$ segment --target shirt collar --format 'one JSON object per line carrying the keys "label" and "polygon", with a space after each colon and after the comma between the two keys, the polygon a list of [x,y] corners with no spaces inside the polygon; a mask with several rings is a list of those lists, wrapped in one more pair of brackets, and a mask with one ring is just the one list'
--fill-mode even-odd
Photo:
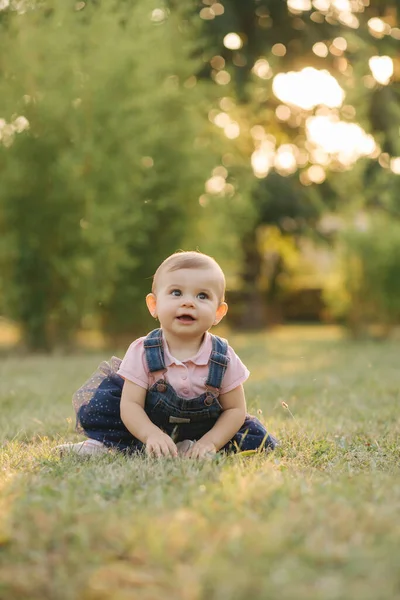
{"label": "shirt collar", "polygon": [[179,365],[179,364],[191,362],[192,363],[199,366],[208,364],[210,356],[212,349],[212,340],[210,332],[206,332],[202,343],[198,351],[194,356],[189,358],[184,361],[181,361],[172,356],[170,352],[166,341],[163,334],[163,346],[164,352],[165,366],[167,367],[173,364]]}

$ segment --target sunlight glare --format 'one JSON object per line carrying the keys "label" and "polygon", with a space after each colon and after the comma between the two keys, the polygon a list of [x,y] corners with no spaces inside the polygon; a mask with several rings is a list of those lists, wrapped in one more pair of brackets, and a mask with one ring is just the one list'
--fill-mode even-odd
{"label": "sunlight glare", "polygon": [[328,49],[327,45],[323,42],[318,42],[313,45],[312,50],[316,55],[323,58],[327,57],[329,52]]}
{"label": "sunlight glare", "polygon": [[16,132],[19,133],[23,132],[25,130],[29,129],[29,121],[23,116],[20,116],[16,117],[12,124]]}
{"label": "sunlight glare", "polygon": [[151,15],[151,19],[153,22],[160,23],[166,19],[167,15],[165,10],[160,8],[157,8],[152,11]]}
{"label": "sunlight glare", "polygon": [[13,142],[16,133],[21,133],[31,127],[27,118],[21,115],[16,117],[13,122],[7,124],[6,119],[0,118],[0,144],[7,148],[11,146]]}
{"label": "sunlight glare", "polygon": [[351,12],[352,10],[351,4],[349,0],[334,0],[332,3],[335,8],[340,11],[347,12]]}
{"label": "sunlight glare", "polygon": [[206,181],[205,188],[207,193],[214,194],[219,194],[223,192],[225,187],[226,182],[224,177],[220,175],[216,175],[218,176],[213,176]]}
{"label": "sunlight glare", "polygon": [[266,177],[272,166],[272,157],[267,154],[264,154],[261,150],[257,150],[252,154],[251,159],[252,168],[254,173],[257,178],[262,178]]}
{"label": "sunlight glare", "polygon": [[272,72],[269,63],[266,59],[262,58],[259,58],[255,63],[252,70],[257,76],[263,79],[268,79],[272,77]]}
{"label": "sunlight glare", "polygon": [[289,9],[291,9],[295,11],[307,11],[311,10],[312,6],[311,0],[287,0],[287,4]]}
{"label": "sunlight glare", "polygon": [[286,105],[280,105],[276,108],[275,113],[278,119],[282,121],[288,121],[290,118],[292,113],[291,112],[290,108]]}
{"label": "sunlight glare", "polygon": [[375,80],[379,83],[383,85],[387,85],[389,83],[394,71],[392,58],[388,56],[374,56],[369,59],[369,66],[373,76]]}
{"label": "sunlight glare", "polygon": [[391,162],[390,155],[386,152],[382,152],[379,157],[378,160],[379,165],[383,168],[385,169],[389,169],[391,166]]}
{"label": "sunlight glare", "polygon": [[325,150],[320,147],[316,147],[318,148],[313,149],[311,153],[311,160],[313,163],[325,166],[328,166],[331,161],[329,156],[325,151]]}
{"label": "sunlight glare", "polygon": [[214,124],[221,128],[225,128],[226,126],[230,124],[231,120],[228,114],[224,112],[219,112],[213,119]]}
{"label": "sunlight glare", "polygon": [[213,68],[213,69],[220,70],[224,68],[225,66],[225,60],[222,56],[218,55],[211,57],[210,63]]}
{"label": "sunlight glare", "polygon": [[399,40],[400,40],[400,28],[396,27],[392,28],[390,34],[394,39]]}
{"label": "sunlight glare", "polygon": [[236,50],[240,49],[243,45],[243,41],[237,33],[231,32],[226,35],[223,39],[223,43],[225,47],[231,50]]}
{"label": "sunlight glare", "polygon": [[220,70],[222,71],[217,72],[214,77],[215,82],[220,85],[227,85],[231,81],[231,77],[229,73],[224,70]]}
{"label": "sunlight glare", "polygon": [[253,169],[254,175],[258,178],[265,178],[268,174],[273,165],[274,161],[274,144],[268,141],[264,141],[259,147],[258,149],[254,151],[251,157],[251,164]]}
{"label": "sunlight glare", "polygon": [[230,116],[225,112],[213,112],[210,119],[218,128],[224,129],[224,133],[227,138],[232,139],[239,137],[240,133],[240,127],[238,123],[232,120]]}
{"label": "sunlight glare", "polygon": [[390,33],[390,27],[381,19],[377,17],[375,17],[368,20],[368,26],[373,33],[381,34]]}
{"label": "sunlight glare", "polygon": [[199,15],[201,19],[206,20],[212,20],[216,17],[215,13],[211,7],[206,7],[201,9]]}
{"label": "sunlight glare", "polygon": [[307,175],[309,180],[313,183],[320,184],[326,179],[326,173],[322,166],[318,165],[311,165],[307,171]]}
{"label": "sunlight glare", "polygon": [[231,110],[235,107],[235,103],[234,100],[230,97],[222,97],[219,102],[219,104],[221,108],[223,111],[227,111]]}
{"label": "sunlight glare", "polygon": [[339,85],[335,78],[330,75],[328,71],[324,70],[318,70],[312,67],[307,67],[298,72],[279,73],[273,80],[273,91],[276,97],[285,103],[297,106],[305,110],[310,110],[319,105],[324,105],[332,108],[341,106],[343,102],[345,95],[344,91]]}
{"label": "sunlight glare", "polygon": [[391,159],[390,164],[390,168],[394,174],[399,175],[400,175],[400,157],[395,157]]}
{"label": "sunlight glare", "polygon": [[372,156],[377,147],[374,138],[368,134],[357,124],[344,122],[329,116],[316,116],[307,118],[306,127],[307,139],[321,148],[333,158],[336,158],[343,166],[350,166],[356,162],[361,156]]}
{"label": "sunlight glare", "polygon": [[220,165],[213,169],[212,174],[214,176],[220,176],[226,179],[228,175],[228,171],[227,170],[224,166]]}
{"label": "sunlight glare", "polygon": [[286,175],[293,174],[297,169],[297,162],[295,154],[297,148],[290,144],[284,144],[279,147],[275,156],[274,163],[275,168],[280,172]]}
{"label": "sunlight glare", "polygon": [[286,55],[287,51],[286,47],[285,45],[281,43],[277,43],[272,46],[271,51],[275,56],[282,57]]}
{"label": "sunlight glare", "polygon": [[355,7],[355,3],[350,0],[313,0],[312,5],[313,3],[314,8],[323,12],[328,12],[332,8],[343,13],[351,13],[357,10],[362,10],[363,6],[359,3]]}
{"label": "sunlight glare", "polygon": [[338,37],[333,40],[332,45],[339,50],[343,52],[347,49],[347,42],[345,38],[342,37]]}
{"label": "sunlight glare", "polygon": [[331,4],[330,0],[314,0],[313,3],[314,8],[321,11],[328,11],[331,5]]}
{"label": "sunlight glare", "polygon": [[212,5],[212,7],[213,11],[216,16],[220,16],[220,15],[224,14],[225,9],[223,5],[220,3],[216,3]]}
{"label": "sunlight glare", "polygon": [[240,127],[238,123],[233,121],[232,121],[224,127],[224,131],[225,135],[228,139],[236,139],[240,134]]}
{"label": "sunlight glare", "polygon": [[343,24],[351,28],[356,29],[359,27],[359,21],[357,17],[353,14],[349,12],[340,12],[339,15],[339,21]]}
{"label": "sunlight glare", "polygon": [[250,133],[254,140],[258,140],[258,141],[262,140],[266,138],[266,133],[264,129],[261,125],[255,125],[250,129]]}

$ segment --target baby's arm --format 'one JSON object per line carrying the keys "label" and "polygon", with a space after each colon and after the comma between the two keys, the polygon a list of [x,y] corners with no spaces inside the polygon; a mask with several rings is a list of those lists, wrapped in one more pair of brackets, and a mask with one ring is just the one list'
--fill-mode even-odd
{"label": "baby's arm", "polygon": [[177,456],[177,449],[175,444],[171,438],[157,427],[148,417],[144,409],[146,394],[146,389],[128,380],[125,380],[122,392],[120,409],[121,411],[121,419],[131,434],[145,444],[147,453],[158,457],[162,455],[167,456]]}
{"label": "baby's arm", "polygon": [[192,446],[186,455],[194,458],[201,458],[210,452],[215,452],[221,449],[237,432],[244,423],[246,416],[246,404],[243,385],[239,386],[225,394],[220,395],[219,400],[221,404],[223,411],[213,427],[199,440]]}

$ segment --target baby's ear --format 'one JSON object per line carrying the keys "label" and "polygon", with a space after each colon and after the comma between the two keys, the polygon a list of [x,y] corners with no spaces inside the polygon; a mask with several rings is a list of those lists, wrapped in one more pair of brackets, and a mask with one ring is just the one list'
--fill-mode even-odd
{"label": "baby's ear", "polygon": [[152,317],[157,318],[156,297],[153,293],[149,293],[146,297],[146,304],[149,311],[152,316]]}
{"label": "baby's ear", "polygon": [[226,314],[228,310],[228,306],[226,302],[222,302],[219,306],[216,312],[215,320],[214,321],[214,325],[218,324],[223,318]]}

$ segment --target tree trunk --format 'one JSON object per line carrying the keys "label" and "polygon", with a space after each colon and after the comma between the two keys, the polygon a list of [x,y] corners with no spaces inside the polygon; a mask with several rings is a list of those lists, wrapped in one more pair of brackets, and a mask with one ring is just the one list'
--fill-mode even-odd
{"label": "tree trunk", "polygon": [[262,260],[258,248],[256,232],[255,230],[246,234],[242,240],[242,246],[244,259],[242,275],[244,303],[242,314],[239,321],[239,326],[244,329],[257,329],[266,326],[266,306],[264,294],[260,290],[259,282],[261,274]]}

